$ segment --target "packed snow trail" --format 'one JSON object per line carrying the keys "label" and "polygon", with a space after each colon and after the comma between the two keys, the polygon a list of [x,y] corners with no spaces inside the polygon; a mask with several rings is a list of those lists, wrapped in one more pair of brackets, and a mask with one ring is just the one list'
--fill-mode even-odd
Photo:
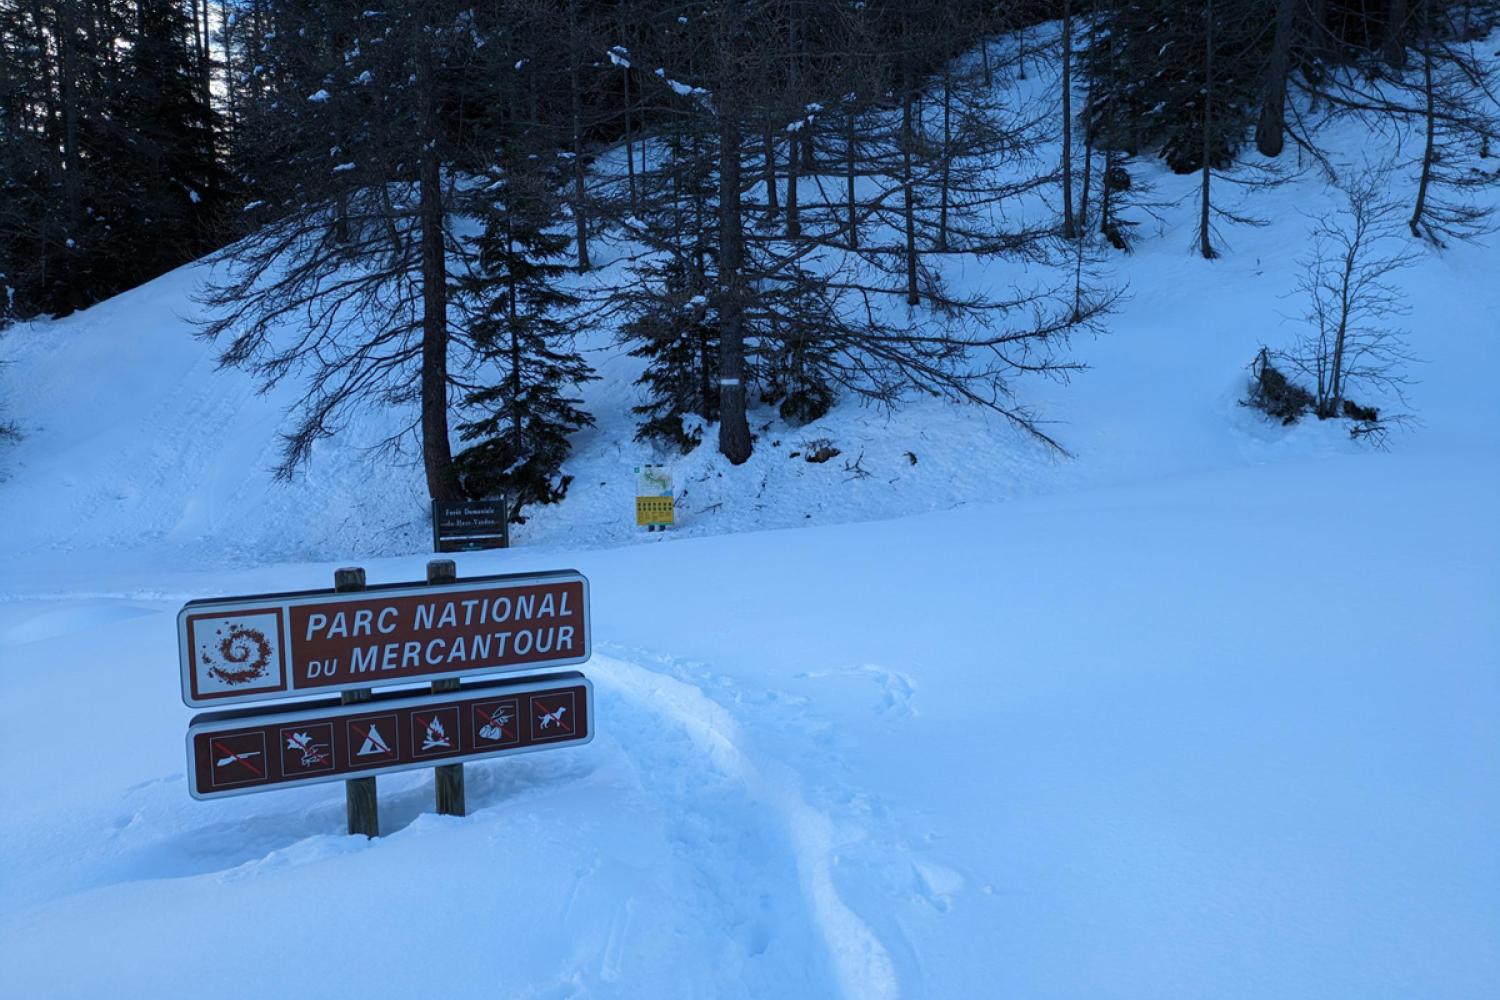
{"label": "packed snow trail", "polygon": [[835,970],[843,997],[881,1000],[897,995],[894,969],[880,942],[840,898],[831,873],[832,825],[828,817],[815,811],[799,796],[797,775],[785,766],[776,766],[769,777],[742,751],[740,726],[727,711],[690,684],[619,660],[602,660],[598,673],[601,683],[629,693],[635,699],[656,708],[692,735],[696,747],[715,767],[741,784],[758,806],[776,815],[785,827],[800,878],[802,892]]}

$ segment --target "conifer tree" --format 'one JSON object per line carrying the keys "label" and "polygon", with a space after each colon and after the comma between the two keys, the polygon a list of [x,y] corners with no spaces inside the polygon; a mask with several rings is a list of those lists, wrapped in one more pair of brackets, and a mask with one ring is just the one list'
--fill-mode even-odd
{"label": "conifer tree", "polygon": [[525,508],[562,500],[572,478],[560,472],[571,448],[568,435],[595,422],[571,393],[580,384],[595,377],[572,343],[580,328],[573,314],[581,300],[563,288],[573,241],[561,228],[569,219],[559,191],[562,182],[556,159],[538,140],[537,130],[520,121],[511,100],[493,179],[476,204],[485,227],[478,243],[477,269],[464,288],[473,319],[469,328],[477,349],[496,375],[493,381],[469,391],[463,403],[478,414],[459,426],[460,438],[473,443],[454,459],[465,492],[474,497],[502,495],[508,498],[511,521],[523,522]]}

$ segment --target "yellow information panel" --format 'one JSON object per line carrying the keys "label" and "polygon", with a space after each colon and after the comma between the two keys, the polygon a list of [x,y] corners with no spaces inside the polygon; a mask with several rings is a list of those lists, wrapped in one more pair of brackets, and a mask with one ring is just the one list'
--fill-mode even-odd
{"label": "yellow information panel", "polygon": [[659,525],[674,525],[674,499],[670,496],[664,497],[636,497],[636,523],[638,527],[647,527]]}
{"label": "yellow information panel", "polygon": [[636,502],[636,526],[649,529],[664,528],[675,524],[674,495],[671,471],[669,467],[656,465],[643,465],[634,468],[637,479]]}

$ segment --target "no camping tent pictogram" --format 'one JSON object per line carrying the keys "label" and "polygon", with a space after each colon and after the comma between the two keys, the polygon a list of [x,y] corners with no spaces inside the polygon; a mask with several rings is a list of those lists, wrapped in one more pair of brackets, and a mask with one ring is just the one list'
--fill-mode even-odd
{"label": "no camping tent pictogram", "polygon": [[353,766],[360,766],[390,762],[397,757],[397,715],[392,714],[351,719],[348,723],[349,760]]}

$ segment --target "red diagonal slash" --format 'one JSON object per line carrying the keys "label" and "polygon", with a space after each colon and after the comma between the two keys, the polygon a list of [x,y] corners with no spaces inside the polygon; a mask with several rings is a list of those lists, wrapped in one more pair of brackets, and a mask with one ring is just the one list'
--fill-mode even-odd
{"label": "red diagonal slash", "polygon": [[[506,723],[498,722],[496,718],[483,710],[483,709],[475,705],[475,711],[488,722],[500,730],[502,735],[502,739],[506,738]],[[497,707],[497,715],[499,710]]]}
{"label": "red diagonal slash", "polygon": [[[555,724],[561,731],[569,734],[573,733],[572,725],[560,719],[555,720]],[[545,711],[546,705],[538,699],[533,704],[540,706],[544,709],[545,714],[550,715],[554,713]],[[572,706],[566,705],[559,703],[559,708],[567,707],[571,711]]]}
{"label": "red diagonal slash", "polygon": [[[367,739],[371,739],[369,731],[363,728],[357,723],[352,721],[348,723],[349,728],[353,729],[361,736]],[[387,745],[387,750],[383,752],[395,753],[396,751]]]}
{"label": "red diagonal slash", "polygon": [[[413,713],[413,717],[416,722],[425,729],[429,726],[429,721],[423,719],[419,716]],[[456,749],[450,741],[449,746],[450,749]],[[433,719],[437,719],[437,714],[434,713]]]}
{"label": "red diagonal slash", "polygon": [[243,764],[252,771],[255,776],[261,777],[262,773],[251,764],[245,756],[229,750],[217,741],[211,741],[213,747],[223,754],[230,757],[234,758],[234,762]]}

